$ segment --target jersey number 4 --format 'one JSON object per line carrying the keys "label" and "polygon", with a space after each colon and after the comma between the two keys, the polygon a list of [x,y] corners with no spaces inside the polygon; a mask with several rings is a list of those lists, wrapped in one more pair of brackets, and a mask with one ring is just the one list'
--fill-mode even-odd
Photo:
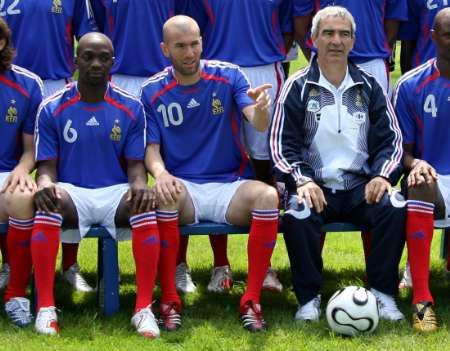
{"label": "jersey number 4", "polygon": [[435,96],[432,94],[431,94],[427,96],[424,103],[424,112],[429,113],[431,113],[432,117],[437,117],[437,115],[438,109],[437,109]]}
{"label": "jersey number 4", "polygon": [[7,7],[5,11],[5,1],[7,0],[0,0],[0,16],[12,15],[16,15],[21,13],[20,9],[16,8],[19,4],[20,0],[15,0],[8,6]]}
{"label": "jersey number 4", "polygon": [[163,118],[164,124],[165,127],[169,127],[170,125],[175,126],[182,124],[184,118],[183,117],[183,112],[180,104],[175,102],[174,102],[166,106],[162,104],[158,106],[157,111],[161,113]]}

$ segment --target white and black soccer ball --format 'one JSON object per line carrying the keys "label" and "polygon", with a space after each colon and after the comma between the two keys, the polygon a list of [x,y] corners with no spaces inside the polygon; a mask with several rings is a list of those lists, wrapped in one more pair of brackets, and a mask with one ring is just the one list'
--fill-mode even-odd
{"label": "white and black soccer ball", "polygon": [[376,328],[379,321],[379,316],[377,302],[375,296],[369,291],[363,287],[349,286],[339,290],[332,296],[328,302],[326,310],[326,315],[329,326],[334,332],[348,336],[353,336],[362,333],[372,333]]}

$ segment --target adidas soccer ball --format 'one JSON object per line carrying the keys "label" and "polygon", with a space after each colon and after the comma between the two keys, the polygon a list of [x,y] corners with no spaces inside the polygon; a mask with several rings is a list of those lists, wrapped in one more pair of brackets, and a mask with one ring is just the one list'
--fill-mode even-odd
{"label": "adidas soccer ball", "polygon": [[375,296],[369,291],[364,288],[355,286],[348,286],[338,291],[332,296],[328,302],[326,310],[326,315],[329,326],[334,332],[349,336],[353,336],[362,333],[370,333],[375,330],[379,322],[379,318],[377,302]]}

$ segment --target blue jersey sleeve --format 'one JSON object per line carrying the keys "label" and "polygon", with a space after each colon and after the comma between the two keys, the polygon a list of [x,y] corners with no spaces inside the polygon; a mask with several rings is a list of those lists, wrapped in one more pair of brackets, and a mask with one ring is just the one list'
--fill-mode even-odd
{"label": "blue jersey sleeve", "polygon": [[144,107],[145,116],[146,120],[146,140],[147,144],[160,144],[161,140],[161,135],[155,114],[155,112],[152,107],[150,103],[150,96],[148,96],[148,91],[152,89],[147,88],[141,91],[141,102]]}
{"label": "blue jersey sleeve", "polygon": [[[36,128],[35,136],[36,142],[36,156],[35,154],[36,161],[40,161],[57,159],[59,155],[58,152],[58,135],[55,120],[51,112],[47,106],[42,107],[41,105],[36,118],[37,123]],[[63,131],[63,133],[70,132],[70,130],[66,131]]]}
{"label": "blue jersey sleeve", "polygon": [[412,106],[408,96],[412,96],[412,92],[408,92],[408,87],[405,83],[398,86],[394,102],[395,104],[394,108],[399,122],[403,137],[403,142],[406,144],[415,144],[416,127],[416,123],[414,119],[414,107]]}
{"label": "blue jersey sleeve", "polygon": [[385,15],[385,19],[397,20],[402,21],[406,21],[408,18],[408,7],[407,0],[389,0],[386,2]]}
{"label": "blue jersey sleeve", "polygon": [[35,128],[36,116],[39,106],[42,101],[43,97],[42,83],[38,77],[36,81],[35,81],[31,89],[30,94],[30,99],[27,111],[27,115],[24,124],[23,132],[27,134],[33,135]]}
{"label": "blue jersey sleeve", "polygon": [[88,1],[82,0],[78,0],[75,5],[74,11],[73,24],[73,33],[78,39],[86,33],[94,31],[99,31],[95,21],[93,14],[92,9]]}
{"label": "blue jersey sleeve", "polygon": [[246,107],[255,103],[253,99],[248,96],[247,91],[251,88],[248,80],[244,73],[240,69],[236,68],[234,83],[233,88],[233,96],[236,103],[241,111]]}
{"label": "blue jersey sleeve", "polygon": [[139,160],[143,160],[144,156],[146,134],[145,121],[145,117],[143,108],[141,104],[139,104],[139,108],[136,112],[135,116],[136,120],[132,125],[127,136],[126,143],[124,151],[124,156],[128,159]]}
{"label": "blue jersey sleeve", "polygon": [[293,13],[294,17],[299,17],[309,15],[313,12],[314,8],[314,0],[293,0]]}
{"label": "blue jersey sleeve", "polygon": [[279,11],[279,18],[281,30],[283,34],[286,33],[293,33],[293,24],[292,20],[293,14],[293,5],[292,0],[285,0],[280,4]]}

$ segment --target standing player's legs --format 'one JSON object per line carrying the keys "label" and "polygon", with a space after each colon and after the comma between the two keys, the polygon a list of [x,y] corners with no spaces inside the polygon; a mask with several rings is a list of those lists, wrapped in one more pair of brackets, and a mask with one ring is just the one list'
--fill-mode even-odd
{"label": "standing player's legs", "polygon": [[51,79],[43,80],[44,90],[44,98],[46,98],[62,89],[69,83],[72,81],[69,77],[64,79],[54,80]]}
{"label": "standing player's legs", "polygon": [[36,310],[38,311],[35,323],[35,329],[40,333],[52,335],[57,334],[59,330],[58,326],[54,296],[54,284],[56,260],[57,256],[60,239],[60,232],[63,220],[65,226],[74,228],[78,225],[78,217],[76,208],[72,200],[67,191],[61,189],[60,209],[58,213],[53,213],[37,211],[35,215],[33,228],[31,238],[31,251],[37,295],[37,303]]}
{"label": "standing player's legs", "polygon": [[246,291],[241,298],[240,305],[241,320],[245,329],[252,331],[258,331],[266,328],[265,322],[262,316],[260,304],[260,295],[264,279],[270,264],[270,260],[275,246],[278,229],[278,219],[279,215],[278,206],[278,194],[275,188],[259,181],[247,181],[239,186],[232,198],[229,204],[226,214],[226,221],[235,225],[250,225],[250,230],[247,249],[248,257],[248,279]]}
{"label": "standing player's legs", "polygon": [[30,302],[26,297],[26,288],[28,284],[32,267],[31,262],[30,241],[34,215],[33,200],[34,193],[26,189],[22,191],[17,187],[13,193],[7,192],[0,196],[0,203],[3,208],[2,215],[6,214],[9,215],[7,240],[8,250],[11,254],[9,262],[10,268],[10,277],[7,289],[4,296],[5,306],[5,310],[12,323],[22,327],[31,323],[32,316],[30,310]]}
{"label": "standing player's legs", "polygon": [[142,84],[149,78],[147,77],[134,76],[128,75],[118,74],[114,74],[111,78],[111,82],[118,86],[120,88],[128,92],[136,97],[139,97],[140,92]]}
{"label": "standing player's legs", "polygon": [[149,211],[136,213],[131,213],[130,203],[126,201],[127,193],[122,198],[115,214],[115,223],[117,227],[126,227],[131,226],[132,238],[132,250],[135,263],[136,273],[136,285],[137,289],[134,313],[131,322],[139,334],[145,337],[152,338],[157,338],[160,334],[156,320],[152,312],[151,307],[153,299],[153,292],[157,272],[160,249],[160,238],[156,218],[156,214],[153,209]]}
{"label": "standing player's legs", "polygon": [[390,85],[390,78],[389,67],[385,60],[379,58],[359,63],[357,65],[372,75],[376,78],[378,82],[387,94],[387,95],[391,96],[392,92]]}

